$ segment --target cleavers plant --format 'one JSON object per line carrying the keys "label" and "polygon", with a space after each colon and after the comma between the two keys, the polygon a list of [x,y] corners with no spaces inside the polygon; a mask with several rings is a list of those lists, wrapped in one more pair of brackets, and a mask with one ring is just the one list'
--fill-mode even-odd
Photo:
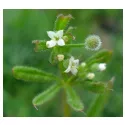
{"label": "cleavers plant", "polygon": [[[50,39],[46,40],[33,40],[32,44],[35,44],[35,52],[39,52],[46,51],[50,49],[51,53],[49,58],[49,62],[52,64],[58,65],[58,69],[61,73],[57,76],[51,73],[46,72],[32,67],[21,66],[17,66],[13,67],[12,71],[15,78],[18,79],[30,82],[30,81],[35,82],[51,81],[55,81],[55,84],[51,86],[46,90],[39,94],[34,98],[32,102],[35,107],[36,107],[45,103],[54,97],[61,89],[62,87],[64,90],[64,94],[66,99],[65,103],[66,103],[73,109],[77,111],[84,111],[84,105],[79,96],[76,92],[73,87],[74,86],[78,84],[82,84],[84,89],[95,93],[99,93],[92,105],[88,110],[87,108],[87,116],[95,116],[94,112],[95,113],[97,112],[98,108],[96,108],[97,104],[100,107],[105,101],[105,99],[112,89],[113,77],[110,81],[106,82],[99,81],[95,80],[96,76],[96,72],[102,72],[107,69],[106,68],[107,63],[110,59],[112,55],[112,52],[108,50],[104,49],[100,50],[102,42],[101,41],[100,37],[96,35],[90,35],[86,38],[84,43],[76,44],[72,44],[76,37],[71,32],[77,28],[70,26],[68,27],[70,20],[74,18],[70,15],[63,16],[65,15],[62,14],[58,15],[54,25],[54,29],[53,31],[49,31],[47,32],[48,36]],[[76,47],[79,48],[85,48],[87,52],[88,51],[98,51],[89,58],[83,62],[79,62],[79,59],[75,59],[71,53],[71,49]],[[64,110],[68,110],[65,107],[64,108]],[[64,114],[64,116],[69,116],[66,114]]]}

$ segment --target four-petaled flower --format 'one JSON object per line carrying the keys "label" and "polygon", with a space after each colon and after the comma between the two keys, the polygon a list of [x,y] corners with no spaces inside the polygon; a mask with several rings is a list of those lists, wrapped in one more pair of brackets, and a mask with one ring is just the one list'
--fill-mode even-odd
{"label": "four-petaled flower", "polygon": [[71,71],[72,74],[75,75],[77,74],[78,70],[77,69],[79,64],[79,60],[77,59],[75,60],[73,56],[69,59],[69,63],[68,68],[63,72],[67,73]]}
{"label": "four-petaled flower", "polygon": [[64,46],[65,44],[64,40],[62,39],[63,35],[63,30],[60,30],[55,32],[53,31],[49,31],[47,32],[48,36],[52,39],[51,40],[46,42],[46,44],[47,48],[51,48],[57,45],[60,46]]}

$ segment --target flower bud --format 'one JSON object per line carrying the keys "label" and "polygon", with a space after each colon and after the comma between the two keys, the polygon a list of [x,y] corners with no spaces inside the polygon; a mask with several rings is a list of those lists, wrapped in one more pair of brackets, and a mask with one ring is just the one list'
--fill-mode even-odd
{"label": "flower bud", "polygon": [[88,36],[85,40],[85,48],[89,50],[96,51],[100,49],[102,43],[100,37],[96,35],[92,35]]}
{"label": "flower bud", "polygon": [[68,40],[68,36],[63,36],[63,39],[66,43]]}
{"label": "flower bud", "polygon": [[86,65],[86,63],[84,62],[80,64],[82,65],[81,66],[84,68]]}
{"label": "flower bud", "polygon": [[87,76],[88,79],[92,80],[95,76],[95,74],[93,73],[88,73]]}
{"label": "flower bud", "polygon": [[101,63],[98,65],[98,69],[101,71],[104,71],[106,68],[106,63]]}
{"label": "flower bud", "polygon": [[58,61],[63,61],[64,59],[64,55],[62,54],[58,54],[57,57]]}

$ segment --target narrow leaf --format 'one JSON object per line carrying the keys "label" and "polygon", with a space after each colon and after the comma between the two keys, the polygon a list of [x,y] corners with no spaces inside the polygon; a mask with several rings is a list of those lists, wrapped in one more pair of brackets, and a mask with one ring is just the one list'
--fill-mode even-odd
{"label": "narrow leaf", "polygon": [[34,40],[31,42],[35,44],[35,49],[34,47],[35,52],[40,52],[48,49],[46,46],[46,41],[44,40]]}
{"label": "narrow leaf", "polygon": [[44,71],[31,67],[21,66],[15,66],[12,70],[13,74],[16,79],[18,79],[26,81],[38,82],[42,82],[43,80],[48,81],[56,80],[57,77],[52,74],[44,72]]}
{"label": "narrow leaf", "polygon": [[66,93],[67,97],[67,102],[74,110],[79,111],[83,111],[84,107],[82,102],[79,97],[70,85],[66,85],[65,88]]}
{"label": "narrow leaf", "polygon": [[63,61],[63,64],[64,68],[67,68],[69,64],[69,59],[67,59]]}
{"label": "narrow leaf", "polygon": [[56,22],[55,20],[55,25],[54,30],[58,31],[59,30],[64,30],[67,26],[70,20],[73,18],[72,15],[68,14],[70,15],[64,16],[63,14],[59,14],[57,17]]}
{"label": "narrow leaf", "polygon": [[75,31],[76,27],[69,26],[65,33],[65,34],[69,34],[73,32],[74,29]]}
{"label": "narrow leaf", "polygon": [[84,89],[95,93],[104,93],[106,91],[110,90],[110,89],[107,85],[106,83],[102,82],[87,82],[83,83],[83,85]]}
{"label": "narrow leaf", "polygon": [[53,98],[57,93],[60,89],[61,87],[61,85],[57,84],[55,84],[53,85],[46,90],[35,97],[32,102],[34,106],[38,106],[41,105],[46,102]]}
{"label": "narrow leaf", "polygon": [[[90,117],[98,117],[103,109],[104,109],[104,107],[108,100],[111,93],[111,91],[106,91],[102,94],[97,94],[97,95],[90,106],[90,107],[87,112],[87,116]],[[108,84],[108,88],[112,90],[113,86],[114,78],[113,78],[108,82],[107,86]]]}
{"label": "narrow leaf", "polygon": [[87,65],[89,66],[94,63],[103,63],[107,62],[111,59],[112,53],[112,51],[106,50],[102,50],[98,52],[92,56],[88,59],[86,61]]}
{"label": "narrow leaf", "polygon": [[57,57],[57,56],[59,53],[58,52],[58,48],[56,47],[55,46],[51,52],[49,59],[49,62],[52,64],[56,64],[58,62]]}
{"label": "narrow leaf", "polygon": [[65,31],[65,34],[68,38],[68,40],[69,38],[68,43],[72,41],[73,40],[75,40],[75,36],[71,33],[77,28],[75,27],[69,26],[71,27],[67,27],[69,28]]}

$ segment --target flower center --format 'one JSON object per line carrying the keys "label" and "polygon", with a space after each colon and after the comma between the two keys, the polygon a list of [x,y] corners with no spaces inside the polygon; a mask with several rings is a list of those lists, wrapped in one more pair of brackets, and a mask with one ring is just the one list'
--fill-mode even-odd
{"label": "flower center", "polygon": [[59,37],[54,37],[57,42],[59,39]]}

